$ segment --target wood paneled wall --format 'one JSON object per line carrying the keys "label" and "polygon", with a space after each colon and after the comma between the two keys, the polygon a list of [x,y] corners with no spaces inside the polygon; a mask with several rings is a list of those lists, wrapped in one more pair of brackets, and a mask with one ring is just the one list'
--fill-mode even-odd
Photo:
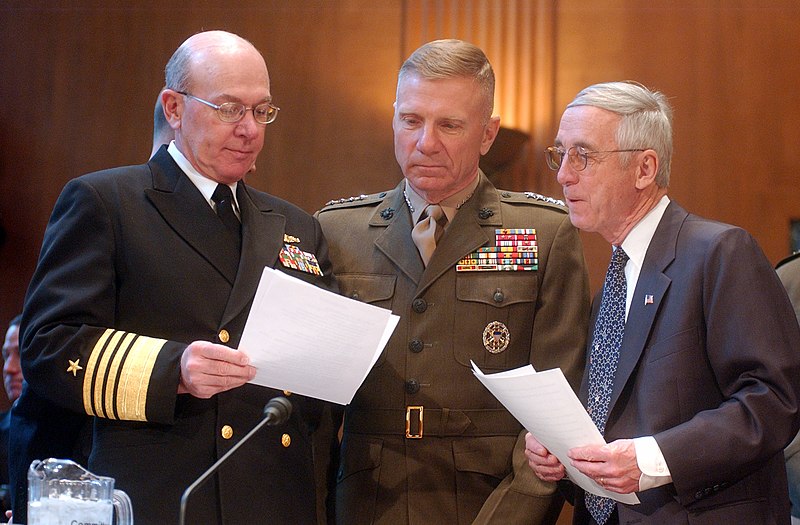
{"label": "wood paneled wall", "polygon": [[[394,185],[401,177],[393,156],[391,121],[396,72],[406,55],[424,41],[446,37],[464,37],[486,49],[498,76],[496,110],[504,123],[530,137],[512,168],[497,175],[496,183],[511,190],[529,189],[560,197],[560,189],[542,161],[541,150],[552,142],[563,107],[582,87],[598,81],[634,79],[669,95],[675,108],[675,154],[671,195],[692,211],[751,230],[774,263],[788,253],[789,219],[800,217],[800,186],[797,175],[800,110],[794,96],[800,81],[800,7],[795,0],[469,0],[244,0],[227,4],[170,0],[133,2],[18,0],[0,3],[0,212],[8,238],[0,250],[0,324],[4,325],[21,308],[25,286],[33,270],[49,213],[65,181],[91,170],[145,161],[150,149],[153,102],[163,83],[163,67],[174,49],[188,36],[203,29],[227,29],[250,39],[265,55],[280,116],[268,129],[266,145],[248,182],[314,211],[331,198],[378,191]],[[599,288],[609,255],[608,245],[594,235],[584,235],[593,288]]]}

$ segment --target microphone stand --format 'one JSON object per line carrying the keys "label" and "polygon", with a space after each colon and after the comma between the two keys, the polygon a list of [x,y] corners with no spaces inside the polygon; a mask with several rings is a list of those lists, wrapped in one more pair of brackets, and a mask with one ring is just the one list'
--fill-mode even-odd
{"label": "microphone stand", "polygon": [[276,397],[269,401],[264,410],[265,417],[247,434],[228,451],[221,457],[183,492],[180,503],[180,514],[179,525],[185,525],[185,517],[188,498],[195,489],[203,483],[234,453],[257,432],[266,425],[278,425],[283,423],[288,420],[291,414],[292,404],[284,397]]}

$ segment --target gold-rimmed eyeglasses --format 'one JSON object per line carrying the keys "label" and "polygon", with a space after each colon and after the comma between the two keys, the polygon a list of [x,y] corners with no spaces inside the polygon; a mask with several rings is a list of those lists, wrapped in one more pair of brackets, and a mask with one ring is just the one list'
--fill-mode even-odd
{"label": "gold-rimmed eyeglasses", "polygon": [[558,171],[562,165],[565,155],[570,166],[574,171],[582,171],[586,169],[589,158],[593,155],[616,153],[637,152],[645,151],[645,149],[624,149],[600,151],[595,151],[587,150],[581,146],[573,146],[566,150],[558,146],[551,146],[545,149],[545,157],[548,167],[554,171]]}
{"label": "gold-rimmed eyeglasses", "polygon": [[224,122],[231,123],[235,123],[240,121],[245,116],[246,112],[252,110],[255,120],[262,124],[270,124],[276,120],[280,108],[269,102],[265,102],[254,106],[245,106],[244,104],[236,102],[225,102],[219,105],[210,102],[185,92],[177,91],[177,93],[186,96],[210,107],[214,109],[219,119]]}

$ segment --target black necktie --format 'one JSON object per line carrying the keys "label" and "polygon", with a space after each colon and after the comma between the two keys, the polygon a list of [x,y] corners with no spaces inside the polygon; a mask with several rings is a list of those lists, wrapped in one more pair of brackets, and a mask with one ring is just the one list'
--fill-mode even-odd
{"label": "black necktie", "polygon": [[[628,257],[620,246],[614,250],[606,275],[600,309],[595,324],[593,341],[590,353],[589,376],[588,411],[600,432],[604,434],[607,420],[611,394],[620,354],[620,349],[624,331],[627,288],[624,270]],[[615,501],[586,492],[587,509],[598,524],[603,525],[609,518],[615,507]]]}
{"label": "black necktie", "polygon": [[229,236],[236,248],[237,256],[241,249],[241,224],[233,210],[233,196],[230,187],[224,184],[218,184],[212,196],[212,200],[216,206],[216,213],[231,235]]}

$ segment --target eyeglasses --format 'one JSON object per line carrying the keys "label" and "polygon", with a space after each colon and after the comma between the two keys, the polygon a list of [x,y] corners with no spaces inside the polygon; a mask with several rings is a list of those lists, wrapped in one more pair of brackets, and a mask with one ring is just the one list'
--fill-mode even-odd
{"label": "eyeglasses", "polygon": [[252,110],[255,120],[262,124],[270,124],[276,120],[280,108],[268,102],[261,103],[255,106],[249,106],[236,102],[228,102],[218,105],[205,100],[185,92],[178,91],[176,92],[193,99],[214,109],[219,119],[224,122],[231,123],[239,122],[245,115],[247,111]]}
{"label": "eyeglasses", "polygon": [[556,146],[552,146],[545,149],[545,158],[548,166],[551,170],[558,171],[562,164],[564,156],[567,156],[570,167],[575,171],[582,171],[586,169],[590,156],[598,154],[604,154],[630,152],[638,152],[645,151],[645,149],[625,149],[601,151],[592,151],[584,149],[582,146],[571,146],[566,152],[563,148]]}

